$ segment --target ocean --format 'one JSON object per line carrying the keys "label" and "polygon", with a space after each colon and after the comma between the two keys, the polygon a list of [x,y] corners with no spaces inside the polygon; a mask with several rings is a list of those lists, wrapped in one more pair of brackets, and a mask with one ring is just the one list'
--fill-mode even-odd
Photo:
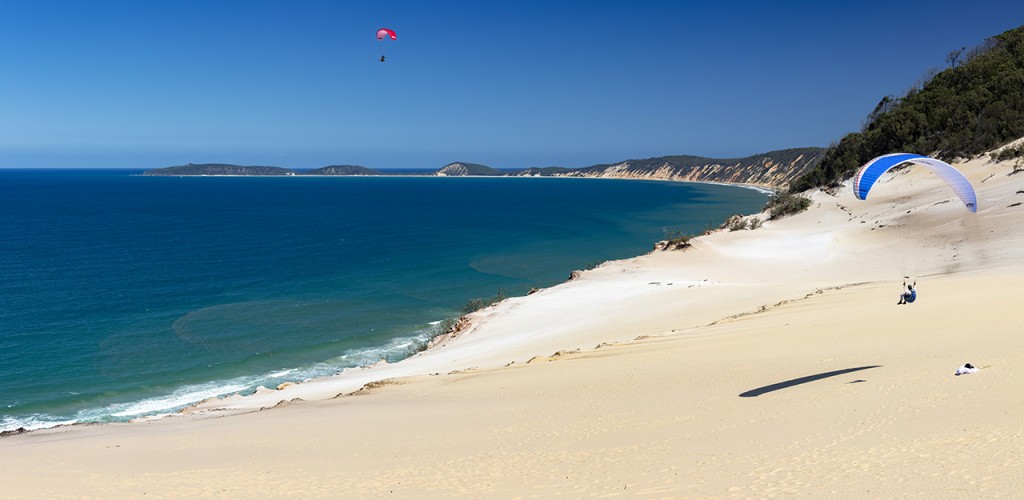
{"label": "ocean", "polygon": [[149,177],[132,170],[8,170],[0,170],[0,430],[31,429],[78,422],[111,422],[173,412],[203,399],[326,376],[384,359],[394,362],[422,349],[442,319],[457,317],[471,299],[520,295],[565,281],[573,270],[645,253],[669,232],[699,232],[735,214],[757,212],[769,196],[757,190],[710,184],[598,179],[528,178],[463,178],[415,176],[349,177]]}

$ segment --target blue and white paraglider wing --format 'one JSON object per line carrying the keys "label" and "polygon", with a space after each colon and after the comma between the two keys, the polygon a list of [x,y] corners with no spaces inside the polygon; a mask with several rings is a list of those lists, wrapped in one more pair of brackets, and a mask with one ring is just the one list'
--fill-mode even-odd
{"label": "blue and white paraglider wing", "polygon": [[937,159],[921,155],[906,153],[894,153],[877,157],[866,163],[860,170],[854,178],[853,188],[856,198],[864,201],[875,183],[884,173],[892,168],[905,163],[909,163],[923,166],[939,176],[954,192],[971,212],[977,212],[977,201],[975,192],[971,184],[961,172],[949,164]]}

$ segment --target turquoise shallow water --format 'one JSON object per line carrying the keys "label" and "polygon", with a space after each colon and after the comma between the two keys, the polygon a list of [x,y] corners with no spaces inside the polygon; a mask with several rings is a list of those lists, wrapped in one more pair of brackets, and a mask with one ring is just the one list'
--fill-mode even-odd
{"label": "turquoise shallow water", "polygon": [[422,347],[432,331],[431,323],[457,315],[468,300],[504,292],[512,296],[564,281],[572,270],[647,252],[668,231],[699,231],[734,214],[756,212],[768,199],[764,193],[735,187],[701,184],[591,179],[388,177],[194,177],[146,177],[122,170],[0,170],[0,431],[86,421],[114,421],[173,411],[204,398],[337,373],[343,368],[402,358]]}

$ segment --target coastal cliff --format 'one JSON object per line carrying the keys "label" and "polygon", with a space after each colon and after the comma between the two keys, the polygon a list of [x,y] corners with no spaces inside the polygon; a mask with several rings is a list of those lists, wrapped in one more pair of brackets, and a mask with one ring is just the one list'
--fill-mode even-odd
{"label": "coastal cliff", "polygon": [[716,159],[693,156],[669,156],[637,160],[628,160],[613,164],[606,164],[577,169],[566,169],[554,167],[539,169],[528,169],[514,175],[565,177],[595,177],[731,183],[754,185],[772,188],[787,187],[791,182],[816,166],[826,149],[809,147],[781,150],[735,159]]}
{"label": "coastal cliff", "polygon": [[[485,165],[463,162],[453,162],[435,171],[425,171],[420,174],[446,177],[471,176],[589,177],[731,183],[758,186],[774,189],[787,188],[791,182],[812,169],[821,161],[826,149],[810,147],[781,150],[735,159],[717,159],[694,156],[667,156],[635,160],[627,160],[612,164],[603,164],[574,169],[558,167],[532,168],[521,170],[500,170]],[[188,165],[147,170],[143,175],[188,176],[242,175],[333,175],[342,176],[365,175],[390,175],[387,171],[352,165],[335,165],[304,172],[278,167],[261,167],[224,164],[188,164]]]}

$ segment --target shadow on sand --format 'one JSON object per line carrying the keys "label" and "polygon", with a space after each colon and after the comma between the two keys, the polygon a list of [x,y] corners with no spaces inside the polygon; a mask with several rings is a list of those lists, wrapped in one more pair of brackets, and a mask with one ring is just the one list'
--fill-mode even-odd
{"label": "shadow on sand", "polygon": [[858,371],[880,367],[882,365],[874,365],[870,366],[866,366],[843,369],[834,371],[816,374],[776,383],[747,391],[739,394],[739,397],[756,397],[763,394],[798,385],[822,379]]}

